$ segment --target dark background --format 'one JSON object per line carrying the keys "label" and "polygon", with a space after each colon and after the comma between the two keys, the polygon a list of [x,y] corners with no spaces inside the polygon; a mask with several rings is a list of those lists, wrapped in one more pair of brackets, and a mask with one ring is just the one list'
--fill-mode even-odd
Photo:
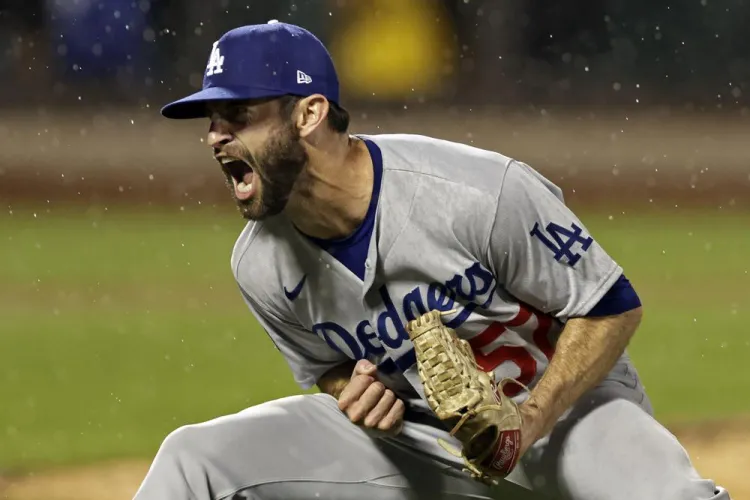
{"label": "dark background", "polygon": [[[421,19],[407,13],[393,15],[404,27],[436,23],[446,28],[442,41],[451,49],[432,58],[444,68],[426,105],[614,105],[655,104],[711,110],[746,106],[745,94],[750,76],[750,38],[744,36],[750,12],[744,0],[693,0],[681,2],[633,0],[570,0],[564,3],[535,0],[427,0],[401,2],[413,11],[425,11]],[[234,26],[276,19],[305,25],[328,43],[355,18],[375,18],[396,4],[369,0],[216,0],[3,0],[0,10],[0,103],[5,106],[79,105],[82,92],[88,105],[159,102],[198,86],[212,41]],[[376,100],[379,106],[412,100],[420,93],[404,83],[401,95],[368,97],[349,90],[347,104],[361,106]],[[380,61],[378,69],[384,78],[399,71]],[[376,26],[371,28],[372,41],[381,39]],[[359,55],[367,60],[367,49]]]}

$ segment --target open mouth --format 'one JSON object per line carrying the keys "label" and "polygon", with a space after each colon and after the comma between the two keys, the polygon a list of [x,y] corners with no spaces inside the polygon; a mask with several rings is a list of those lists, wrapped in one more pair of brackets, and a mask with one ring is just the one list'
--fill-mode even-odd
{"label": "open mouth", "polygon": [[223,157],[218,159],[227,177],[231,179],[233,183],[236,197],[241,200],[247,200],[252,196],[255,190],[254,182],[254,173],[252,167],[242,160],[230,157]]}

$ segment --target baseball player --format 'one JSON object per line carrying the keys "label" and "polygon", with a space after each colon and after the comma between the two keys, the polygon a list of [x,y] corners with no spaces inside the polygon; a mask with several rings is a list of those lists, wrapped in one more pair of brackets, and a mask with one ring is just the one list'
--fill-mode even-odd
{"label": "baseball player", "polygon": [[[137,500],[290,499],[520,498],[506,493],[512,483],[536,494],[578,500],[727,500],[728,492],[698,475],[679,441],[657,422],[626,348],[642,317],[641,301],[621,269],[564,203],[560,190],[530,166],[495,152],[417,135],[352,135],[347,112],[340,106],[338,78],[328,51],[315,36],[300,27],[274,21],[230,30],[212,45],[201,91],[163,107],[162,114],[170,119],[209,118],[208,142],[243,217],[249,221],[235,244],[230,266],[247,306],[286,360],[301,388],[319,387],[320,394],[294,396],[258,405],[233,415],[177,429],[164,440],[136,496]],[[248,379],[248,391],[262,382]]]}

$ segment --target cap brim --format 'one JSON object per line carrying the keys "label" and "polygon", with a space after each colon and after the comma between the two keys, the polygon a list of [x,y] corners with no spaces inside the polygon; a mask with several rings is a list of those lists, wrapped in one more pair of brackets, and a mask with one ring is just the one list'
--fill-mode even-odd
{"label": "cap brim", "polygon": [[240,91],[224,87],[210,87],[197,92],[191,95],[166,105],[161,110],[162,116],[171,119],[189,119],[204,118],[208,116],[206,107],[206,103],[213,101],[226,100],[240,100],[255,99],[275,96],[275,94],[266,90],[244,88]]}

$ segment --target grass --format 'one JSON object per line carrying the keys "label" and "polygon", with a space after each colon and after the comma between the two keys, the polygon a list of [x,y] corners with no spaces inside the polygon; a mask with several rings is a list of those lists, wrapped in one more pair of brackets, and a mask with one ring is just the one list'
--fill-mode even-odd
{"label": "grass", "polygon": [[[630,351],[659,416],[667,421],[678,422],[727,417],[750,412],[750,400],[734,396],[750,392],[750,339],[747,328],[750,306],[750,234],[746,229],[750,223],[750,214],[724,214],[717,211],[642,214],[616,217],[612,220],[605,216],[586,216],[590,228],[602,243],[621,264],[643,299],[645,312],[643,325],[633,342]],[[709,404],[695,404],[700,394],[709,397]]]}
{"label": "grass", "polygon": [[[0,467],[9,468],[92,461],[112,457],[151,457],[165,434],[180,425],[240,410],[252,404],[297,392],[285,363],[242,304],[230,274],[229,253],[242,223],[237,216],[205,208],[186,210],[153,209],[136,212],[122,208],[103,211],[64,209],[36,212],[19,209],[0,217],[0,341]],[[750,341],[743,327],[748,321],[750,279],[746,257],[750,254],[749,215],[697,213],[631,215],[582,215],[592,233],[625,268],[644,301],[647,316],[630,350],[661,418],[674,422],[750,413],[750,400],[734,396],[750,392]],[[709,404],[695,404],[709,396]]]}

